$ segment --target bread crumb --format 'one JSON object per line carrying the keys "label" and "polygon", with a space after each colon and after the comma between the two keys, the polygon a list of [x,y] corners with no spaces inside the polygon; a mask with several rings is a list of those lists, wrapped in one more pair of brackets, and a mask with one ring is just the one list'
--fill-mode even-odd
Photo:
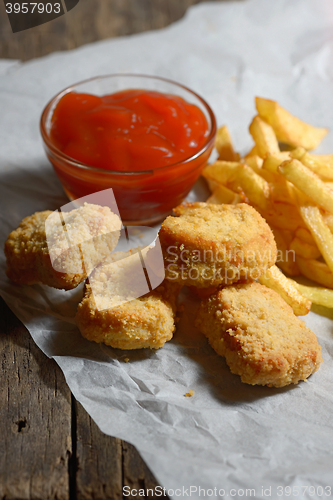
{"label": "bread crumb", "polygon": [[192,397],[194,394],[194,390],[189,390],[189,392],[188,392],[183,396],[188,397]]}
{"label": "bread crumb", "polygon": [[295,316],[292,309],[282,298],[278,293],[254,281],[255,282],[225,287],[217,291],[210,297],[201,302],[196,321],[197,328],[206,335],[210,344],[219,355],[224,356],[232,373],[240,375],[242,382],[254,385],[266,385],[270,387],[283,387],[291,383],[297,384],[300,380],[304,380],[317,370],[322,362],[321,349],[314,333],[307,328],[304,322]]}

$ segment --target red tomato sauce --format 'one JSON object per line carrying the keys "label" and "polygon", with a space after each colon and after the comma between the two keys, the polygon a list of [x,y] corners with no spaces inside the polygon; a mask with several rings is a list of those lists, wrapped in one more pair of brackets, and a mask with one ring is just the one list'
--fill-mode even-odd
{"label": "red tomato sauce", "polygon": [[[130,89],[102,96],[72,92],[63,95],[52,110],[52,115],[48,135],[47,154],[69,198],[73,200],[112,187],[123,223],[131,224],[154,223],[167,216],[173,208],[182,202],[198,178],[209,157],[213,147],[216,128],[214,116],[210,112],[208,120],[200,108],[175,95],[139,89]],[[81,167],[81,162],[90,168]]]}
{"label": "red tomato sauce", "polygon": [[159,92],[136,89],[130,89],[107,95],[101,96],[72,92],[65,94],[56,105],[52,116],[50,138],[54,145],[66,155],[80,162],[97,168],[123,172],[152,170],[179,162],[192,156],[203,147],[209,134],[209,127],[204,113],[196,106],[175,95],[163,94]]}

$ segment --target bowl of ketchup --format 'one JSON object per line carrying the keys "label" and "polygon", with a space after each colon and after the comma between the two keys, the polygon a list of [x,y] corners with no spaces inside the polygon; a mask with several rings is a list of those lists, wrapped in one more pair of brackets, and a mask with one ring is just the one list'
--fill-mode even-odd
{"label": "bowl of ketchup", "polygon": [[112,187],[122,220],[124,224],[152,224],[165,218],[173,208],[182,202],[198,178],[212,151],[216,132],[216,121],[211,108],[199,95],[182,85],[166,79],[144,75],[116,74],[94,78],[68,87],[57,95],[46,105],[41,118],[41,131],[46,153],[69,199],[73,200]]}

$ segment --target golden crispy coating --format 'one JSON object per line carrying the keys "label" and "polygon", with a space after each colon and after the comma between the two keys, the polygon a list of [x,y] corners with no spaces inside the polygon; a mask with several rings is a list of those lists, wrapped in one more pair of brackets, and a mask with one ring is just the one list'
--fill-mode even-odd
{"label": "golden crispy coating", "polygon": [[120,265],[126,254],[119,252],[93,272],[93,284],[87,284],[84,297],[78,307],[76,322],[84,338],[98,343],[102,342],[115,348],[124,349],[133,349],[148,348],[157,349],[161,347],[172,338],[175,328],[176,299],[180,290],[180,285],[164,280],[161,285],[154,290],[142,296],[119,304],[119,296],[127,295],[119,289],[119,285],[115,277],[119,278],[121,270],[115,269],[114,260],[119,259]]}
{"label": "golden crispy coating", "polygon": [[70,212],[53,212],[49,211],[39,212],[24,219],[16,230],[11,232],[5,244],[5,253],[7,260],[7,275],[13,281],[19,284],[29,284],[42,283],[53,287],[67,290],[73,288],[86,279],[96,265],[106,258],[117,244],[120,233],[121,222],[118,216],[111,212],[109,208],[90,204],[85,205]]}
{"label": "golden crispy coating", "polygon": [[256,279],[275,263],[277,252],[273,234],[265,221],[257,211],[246,204],[230,205],[217,205],[197,202],[178,206],[174,211],[179,217],[167,217],[161,227],[159,235],[165,263],[167,279],[200,288],[229,284],[250,279]]}
{"label": "golden crispy coating", "polygon": [[226,361],[232,372],[241,376],[241,380],[245,383],[281,387],[304,380],[317,370],[322,360],[321,349],[314,334],[305,326],[304,322],[295,316],[290,306],[274,291],[256,282],[238,285],[223,288],[201,303],[196,322],[197,327],[205,334],[214,350],[220,355],[225,356]]}

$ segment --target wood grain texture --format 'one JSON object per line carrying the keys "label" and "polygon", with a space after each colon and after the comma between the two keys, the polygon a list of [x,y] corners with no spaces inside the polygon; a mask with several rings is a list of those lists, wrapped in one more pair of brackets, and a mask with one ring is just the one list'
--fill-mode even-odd
{"label": "wood grain texture", "polygon": [[[155,489],[158,484],[155,478],[138,453],[135,447],[123,441],[122,443],[123,453],[123,486],[127,486],[132,490],[145,490],[147,498],[163,498],[168,499],[168,495],[160,495],[161,491],[159,490],[157,495],[152,493],[156,493]],[[149,490],[149,493],[146,491]]]}
{"label": "wood grain texture", "polygon": [[[106,499],[121,500],[123,496],[123,486],[127,486],[132,490],[150,490],[154,491],[158,483],[138,453],[135,447],[124,441],[104,435],[79,403],[75,402],[75,412],[76,428],[73,434],[76,438],[76,500],[102,500]],[[149,493],[149,499],[156,496]],[[163,495],[156,498],[169,498]]]}
{"label": "wood grain texture", "polygon": [[56,363],[45,356],[34,343],[28,331],[0,298],[1,331],[0,336],[1,369],[0,402],[0,500],[66,500],[70,499],[85,500],[121,500],[123,486],[139,489],[154,489],[158,483],[134,447],[126,442],[103,434],[82,407],[71,395],[62,373]]}
{"label": "wood grain texture", "polygon": [[69,499],[68,463],[71,452],[71,395],[62,373],[54,361],[47,358],[35,344],[27,330],[1,300],[0,308],[1,324],[0,342],[1,364],[0,405],[0,498],[8,500],[31,499]]}
{"label": "wood grain texture", "polygon": [[206,0],[81,0],[77,6],[65,15],[41,26],[13,34],[5,10],[4,2],[0,1],[0,58],[10,58],[26,60],[45,55],[54,51],[71,49],[98,40],[143,32],[149,30],[162,28],[183,17],[188,7]]}
{"label": "wood grain texture", "polygon": [[77,500],[86,500],[90,499],[101,500],[108,498],[118,500],[122,500],[122,444],[121,440],[110,437],[102,433],[94,422],[79,403],[75,402],[76,429],[74,433],[76,436],[76,490]]}

